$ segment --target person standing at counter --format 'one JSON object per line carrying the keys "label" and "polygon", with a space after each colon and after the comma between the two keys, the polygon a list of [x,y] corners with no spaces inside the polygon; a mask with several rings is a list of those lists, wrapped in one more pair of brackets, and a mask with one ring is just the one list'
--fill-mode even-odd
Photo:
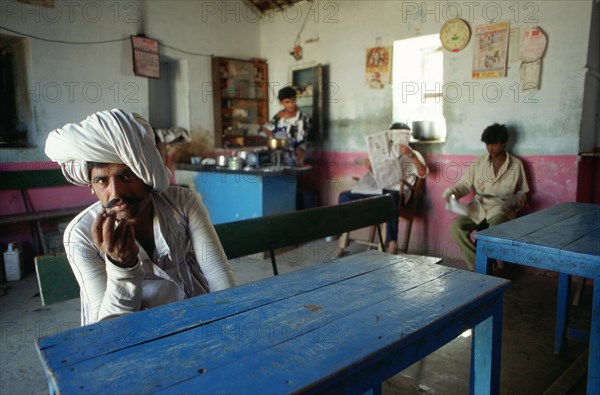
{"label": "person standing at counter", "polygon": [[304,162],[306,149],[306,140],[310,131],[311,126],[309,117],[298,108],[296,103],[297,97],[297,91],[293,88],[289,86],[281,89],[278,93],[278,100],[283,108],[267,123],[263,125],[263,132],[270,138],[287,139],[286,150],[290,156],[285,164],[301,167],[305,166]]}
{"label": "person standing at counter", "polygon": [[71,123],[51,132],[48,137],[45,150],[47,156],[59,164],[67,180],[76,185],[89,187],[99,200],[75,217],[64,232],[64,244],[68,259],[81,291],[81,323],[87,325],[101,320],[235,286],[234,275],[205,207],[195,192],[184,188],[169,186],[170,173],[156,148],[154,132],[146,120],[137,114],[115,109],[96,113],[79,123]]}

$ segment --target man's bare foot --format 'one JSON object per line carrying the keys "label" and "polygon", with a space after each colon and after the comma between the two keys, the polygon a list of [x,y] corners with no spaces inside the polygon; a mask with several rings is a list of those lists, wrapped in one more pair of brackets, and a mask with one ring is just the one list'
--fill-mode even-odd
{"label": "man's bare foot", "polygon": [[390,254],[397,254],[398,250],[396,241],[390,241],[387,248],[386,252]]}

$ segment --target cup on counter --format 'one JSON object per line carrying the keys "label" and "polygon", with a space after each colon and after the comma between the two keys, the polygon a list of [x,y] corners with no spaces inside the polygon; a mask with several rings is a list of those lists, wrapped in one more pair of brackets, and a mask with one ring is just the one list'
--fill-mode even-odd
{"label": "cup on counter", "polygon": [[224,168],[228,166],[228,157],[224,155],[219,155],[217,158],[217,166],[221,168]]}
{"label": "cup on counter", "polygon": [[198,156],[195,156],[191,157],[191,164],[194,165],[200,165],[202,160],[202,157]]}
{"label": "cup on counter", "polygon": [[228,161],[228,168],[231,170],[242,170],[244,166],[244,160],[240,157],[230,157]]}

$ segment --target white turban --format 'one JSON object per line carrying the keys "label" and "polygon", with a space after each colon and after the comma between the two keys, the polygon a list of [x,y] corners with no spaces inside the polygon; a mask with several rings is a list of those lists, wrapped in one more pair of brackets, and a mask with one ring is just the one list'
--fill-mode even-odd
{"label": "white turban", "polygon": [[164,191],[169,185],[170,173],[156,147],[154,133],[151,126],[139,114],[131,113],[118,109],[93,113],[80,123],[71,123],[53,131],[49,135],[46,142],[45,153],[51,160],[60,164],[63,173],[68,181],[74,184],[82,186],[90,185],[88,162],[113,163],[124,163],[145,183],[157,191]]}

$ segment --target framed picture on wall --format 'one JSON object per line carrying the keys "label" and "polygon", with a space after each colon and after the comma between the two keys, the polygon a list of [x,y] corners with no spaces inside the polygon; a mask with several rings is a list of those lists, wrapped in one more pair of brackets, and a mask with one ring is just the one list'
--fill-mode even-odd
{"label": "framed picture on wall", "polygon": [[139,76],[160,79],[160,62],[158,41],[144,36],[131,36],[133,57],[134,75]]}
{"label": "framed picture on wall", "polygon": [[387,84],[391,83],[391,70],[392,50],[392,46],[385,47],[379,46],[377,47],[367,48],[366,53],[366,67],[365,82],[373,89],[382,89]]}

